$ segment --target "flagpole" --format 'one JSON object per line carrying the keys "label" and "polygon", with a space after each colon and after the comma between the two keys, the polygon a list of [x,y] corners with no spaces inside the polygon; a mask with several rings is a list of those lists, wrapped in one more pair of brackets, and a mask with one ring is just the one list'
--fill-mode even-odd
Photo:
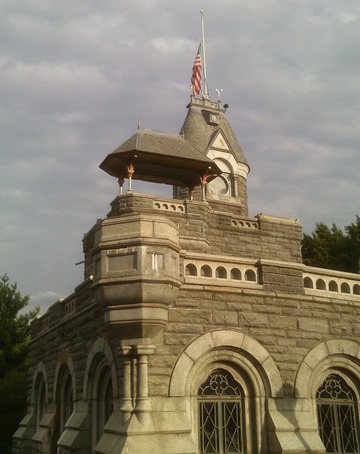
{"label": "flagpole", "polygon": [[206,65],[206,60],[205,43],[204,24],[203,16],[203,12],[201,9],[201,30],[202,40],[202,44],[203,64],[204,86],[203,84],[203,97],[205,98],[209,98],[208,88],[207,84]]}

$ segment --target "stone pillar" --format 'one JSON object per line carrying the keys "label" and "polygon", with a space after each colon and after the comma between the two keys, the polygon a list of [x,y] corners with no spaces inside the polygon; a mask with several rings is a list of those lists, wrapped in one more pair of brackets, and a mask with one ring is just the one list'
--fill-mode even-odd
{"label": "stone pillar", "polygon": [[132,397],[132,372],[131,368],[132,364],[132,346],[123,346],[119,348],[120,353],[123,357],[123,370],[122,393],[122,402],[120,408],[123,414],[123,422],[126,422],[130,417],[133,410]]}
{"label": "stone pillar", "polygon": [[134,348],[136,353],[138,357],[137,366],[137,395],[136,399],[135,412],[141,424],[143,424],[147,422],[150,414],[151,408],[148,390],[148,363],[147,356],[153,354],[155,347],[153,346],[147,346],[139,345]]}

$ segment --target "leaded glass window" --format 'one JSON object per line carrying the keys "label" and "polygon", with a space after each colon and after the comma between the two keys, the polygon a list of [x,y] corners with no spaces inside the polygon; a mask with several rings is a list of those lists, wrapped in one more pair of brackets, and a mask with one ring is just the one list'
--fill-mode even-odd
{"label": "leaded glass window", "polygon": [[207,379],[203,382],[199,389],[198,394],[199,424],[199,445],[201,454],[233,454],[244,453],[244,429],[243,392],[240,386],[228,371],[220,369],[211,372]]}
{"label": "leaded glass window", "polygon": [[316,394],[319,431],[327,453],[346,453],[359,454],[359,429],[357,411],[357,404],[355,396],[353,392],[342,378],[337,375],[329,375],[318,390]]}

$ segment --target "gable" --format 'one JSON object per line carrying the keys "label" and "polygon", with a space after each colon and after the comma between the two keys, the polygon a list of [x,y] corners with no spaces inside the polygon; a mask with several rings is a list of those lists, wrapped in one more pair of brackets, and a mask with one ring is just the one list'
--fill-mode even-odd
{"label": "gable", "polygon": [[229,151],[230,150],[226,140],[222,132],[223,131],[218,131],[215,136],[213,140],[210,144],[210,148],[214,148],[225,151]]}

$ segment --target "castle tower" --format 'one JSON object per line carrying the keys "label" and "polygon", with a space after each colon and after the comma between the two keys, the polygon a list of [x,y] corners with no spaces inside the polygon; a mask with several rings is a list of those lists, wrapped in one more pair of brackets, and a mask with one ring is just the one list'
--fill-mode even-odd
{"label": "castle tower", "polygon": [[[219,103],[192,97],[181,133],[174,135],[139,129],[104,159],[100,167],[119,181],[119,192],[111,203],[111,211],[83,236],[84,280],[67,298],[55,302],[31,327],[28,409],[14,436],[14,454],[201,454],[208,453],[295,454],[335,452],[360,452],[359,439],[360,344],[359,339],[360,287],[359,275],[303,266],[301,258],[302,227],[298,220],[261,214],[253,218],[247,215],[246,182],[249,166]],[[174,185],[174,199],[135,192],[136,180]]]}
{"label": "castle tower", "polygon": [[[206,191],[206,199],[213,202],[218,201],[220,205],[229,203],[241,205],[241,211],[243,215],[248,215],[247,196],[247,178],[250,168],[242,150],[225,115],[225,108],[221,107],[220,101],[214,102],[207,98],[203,98],[191,97],[191,101],[187,107],[188,112],[180,133],[189,143],[214,162],[221,169],[221,174],[215,179],[207,184]],[[175,187],[174,196],[180,198],[186,195],[181,189]]]}

